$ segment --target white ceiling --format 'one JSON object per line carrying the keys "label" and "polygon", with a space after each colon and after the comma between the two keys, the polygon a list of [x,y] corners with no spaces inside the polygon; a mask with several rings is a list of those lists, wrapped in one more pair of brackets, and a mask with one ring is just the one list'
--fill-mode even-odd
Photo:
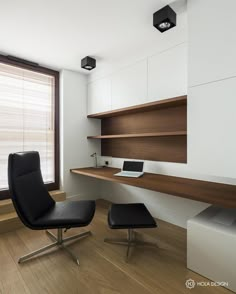
{"label": "white ceiling", "polygon": [[[42,65],[58,69],[68,69],[81,71],[80,60],[87,55],[94,56],[97,60],[97,66],[106,62],[111,62],[119,60],[125,56],[131,55],[144,46],[146,46],[156,40],[159,42],[164,34],[159,33],[152,25],[152,14],[160,8],[173,1],[169,0],[20,0],[0,0],[1,13],[0,22],[0,52],[4,54],[8,54],[23,58],[40,63]],[[88,71],[82,70],[86,74]]]}

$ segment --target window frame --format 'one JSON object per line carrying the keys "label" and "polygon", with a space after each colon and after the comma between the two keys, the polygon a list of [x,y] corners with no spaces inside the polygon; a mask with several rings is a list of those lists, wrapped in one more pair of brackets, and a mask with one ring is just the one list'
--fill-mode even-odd
{"label": "window frame", "polygon": [[[55,99],[54,114],[55,112],[54,119],[55,126],[54,143],[55,141],[54,148],[54,164],[55,178],[54,182],[46,183],[45,185],[48,191],[57,190],[59,189],[60,183],[59,176],[60,178],[60,167],[59,162],[60,156],[59,133],[60,133],[59,110],[59,79],[60,73],[57,71],[38,65],[32,65],[24,63],[24,62],[12,60],[8,59],[7,56],[1,55],[0,53],[0,63],[3,63],[14,66],[24,69],[44,74],[49,75],[54,77],[55,81]],[[0,200],[8,199],[10,198],[10,194],[8,189],[3,189],[1,190],[0,191]]]}

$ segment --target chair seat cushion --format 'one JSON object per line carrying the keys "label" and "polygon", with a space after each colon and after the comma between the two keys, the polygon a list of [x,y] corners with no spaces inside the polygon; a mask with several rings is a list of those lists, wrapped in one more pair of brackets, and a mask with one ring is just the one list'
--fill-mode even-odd
{"label": "chair seat cushion", "polygon": [[45,213],[45,214],[32,222],[35,228],[41,229],[60,228],[78,227],[87,226],[91,221],[94,215],[95,211],[95,201],[65,201],[63,202],[56,202],[54,206]]}
{"label": "chair seat cushion", "polygon": [[140,203],[134,203],[130,204],[112,204],[109,211],[108,216],[108,223],[111,229],[118,229],[141,228],[152,228],[157,226],[157,225],[154,219],[144,204]]}

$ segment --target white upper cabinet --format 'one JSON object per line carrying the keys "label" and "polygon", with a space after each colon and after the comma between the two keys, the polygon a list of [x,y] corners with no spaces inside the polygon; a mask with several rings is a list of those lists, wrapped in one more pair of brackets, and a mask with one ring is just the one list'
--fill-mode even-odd
{"label": "white upper cabinet", "polygon": [[186,44],[182,44],[177,46],[158,54],[148,58],[148,97],[147,102],[155,101],[173,97],[187,94],[187,48]]}
{"label": "white upper cabinet", "polygon": [[189,86],[193,86],[201,84],[226,78],[232,76],[236,76],[236,24],[235,20],[236,6],[236,0],[230,0],[224,1],[220,0],[188,0],[188,30],[189,52]]}
{"label": "white upper cabinet", "polygon": [[88,114],[92,114],[111,110],[111,82],[110,78],[105,78],[98,80],[88,84]]}
{"label": "white upper cabinet", "polygon": [[88,114],[92,114],[127,107],[178,96],[185,95],[187,94],[187,47],[186,43],[182,43],[165,51],[126,67],[114,73],[107,78],[103,78],[95,81],[88,84]]}
{"label": "white upper cabinet", "polygon": [[116,73],[112,75],[112,109],[117,109],[130,106],[141,104],[146,102],[147,92],[147,60],[143,60]]}
{"label": "white upper cabinet", "polygon": [[221,177],[236,178],[236,158],[235,154],[236,146],[236,138],[234,130],[236,123],[236,114],[235,116],[236,104],[235,94],[236,92],[236,78],[229,79],[189,88],[188,105],[188,162],[191,169],[203,174],[207,174]]}

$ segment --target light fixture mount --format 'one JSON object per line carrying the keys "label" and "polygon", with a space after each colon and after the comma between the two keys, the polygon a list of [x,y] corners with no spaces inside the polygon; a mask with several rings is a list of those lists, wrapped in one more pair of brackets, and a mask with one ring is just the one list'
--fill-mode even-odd
{"label": "light fixture mount", "polygon": [[81,60],[81,67],[87,70],[91,70],[95,68],[96,66],[96,60],[94,58],[87,56]]}
{"label": "light fixture mount", "polygon": [[157,11],[153,14],[153,26],[155,27],[162,33],[176,26],[176,14],[174,10],[168,5]]}

